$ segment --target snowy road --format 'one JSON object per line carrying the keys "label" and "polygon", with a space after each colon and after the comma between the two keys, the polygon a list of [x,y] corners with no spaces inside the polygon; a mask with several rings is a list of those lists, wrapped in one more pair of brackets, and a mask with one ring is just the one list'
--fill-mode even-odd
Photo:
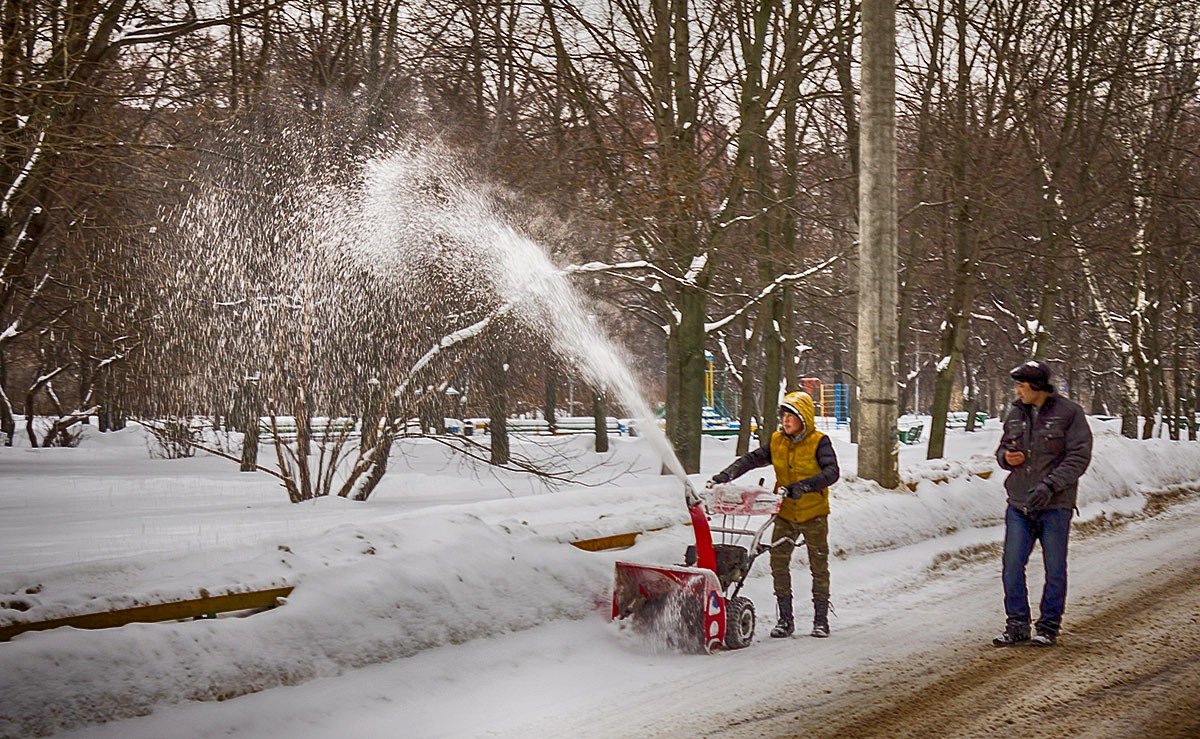
{"label": "snowy road", "polygon": [[[766,640],[767,617],[761,615],[756,642],[744,651],[705,656],[650,653],[596,615],[582,621],[558,621],[522,632],[427,651],[409,658],[230,700],[163,706],[149,716],[89,727],[67,736],[105,737],[560,736],[690,736],[979,735],[1010,731],[1022,735],[1061,735],[1069,729],[1093,736],[1196,736],[1200,704],[1200,552],[1195,533],[1200,527],[1200,502],[1191,494],[1155,517],[1075,538],[1071,556],[1071,587],[1063,639],[1055,650],[993,649],[988,641],[1003,623],[995,547],[977,547],[932,569],[924,548],[908,547],[833,563],[835,589],[840,567],[873,570],[879,577],[854,579],[868,584],[842,596],[832,639]],[[770,598],[764,578],[750,594],[763,611]],[[1035,554],[1030,585],[1036,599],[1041,574]]]}
{"label": "snowy road", "polygon": [[[871,665],[857,664],[831,693],[821,696],[811,691],[795,700],[777,700],[714,735],[727,736],[777,736],[790,734],[802,723],[814,736],[1011,736],[1200,737],[1200,552],[1195,533],[1200,511],[1194,504],[1165,518],[1080,542],[1072,557],[1073,593],[1066,633],[1055,650],[1026,647],[995,649],[984,644],[995,617],[979,619],[978,587],[969,587],[945,602],[946,633],[965,625],[963,633],[917,657]],[[921,638],[920,619],[902,618],[880,630],[902,640]]]}

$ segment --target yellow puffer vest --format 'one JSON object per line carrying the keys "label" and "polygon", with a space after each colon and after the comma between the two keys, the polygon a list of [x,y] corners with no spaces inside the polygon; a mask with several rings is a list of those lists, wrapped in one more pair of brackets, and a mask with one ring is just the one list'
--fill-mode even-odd
{"label": "yellow puffer vest", "polygon": [[[780,431],[773,432],[770,445],[772,463],[776,476],[776,488],[789,485],[816,475],[821,471],[816,459],[816,447],[825,435],[814,429],[796,442]],[[779,512],[779,517],[794,523],[799,523],[830,513],[828,488],[804,494],[799,499],[785,498]]]}

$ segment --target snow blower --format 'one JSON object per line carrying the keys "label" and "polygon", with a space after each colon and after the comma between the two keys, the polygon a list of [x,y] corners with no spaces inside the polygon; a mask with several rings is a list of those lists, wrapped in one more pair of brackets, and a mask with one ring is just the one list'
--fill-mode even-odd
{"label": "snow blower", "polygon": [[[722,646],[732,650],[750,645],[755,627],[754,603],[739,594],[755,558],[771,546],[762,542],[763,535],[778,511],[781,499],[772,492],[760,486],[716,485],[708,489],[708,501],[701,500],[690,483],[685,483],[685,494],[696,542],[687,548],[684,565],[646,565],[620,561],[616,563],[612,618],[627,620],[635,630],[647,634],[668,646],[686,651],[711,651]],[[748,528],[750,517],[767,516],[766,520],[755,531]],[[708,512],[722,516],[721,526],[709,527]],[[722,534],[722,542],[715,544],[712,539],[713,531]],[[738,527],[738,517],[746,518],[744,526]]]}

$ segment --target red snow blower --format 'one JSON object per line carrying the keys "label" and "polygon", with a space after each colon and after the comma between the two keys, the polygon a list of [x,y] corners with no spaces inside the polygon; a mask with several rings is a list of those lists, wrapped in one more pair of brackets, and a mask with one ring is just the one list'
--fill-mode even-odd
{"label": "red snow blower", "polygon": [[[684,565],[650,565],[616,562],[612,618],[627,620],[636,631],[646,633],[672,647],[688,651],[707,651],[720,647],[739,649],[750,645],[755,629],[755,610],[751,600],[738,595],[756,557],[771,548],[761,540],[779,509],[781,498],[761,486],[716,485],[706,490],[706,501],[700,498],[690,484],[685,482],[685,495],[697,543],[687,548]],[[707,513],[722,516],[721,526],[710,527]],[[757,529],[748,528],[752,518],[767,517]],[[721,542],[713,544],[712,532],[721,534]]]}

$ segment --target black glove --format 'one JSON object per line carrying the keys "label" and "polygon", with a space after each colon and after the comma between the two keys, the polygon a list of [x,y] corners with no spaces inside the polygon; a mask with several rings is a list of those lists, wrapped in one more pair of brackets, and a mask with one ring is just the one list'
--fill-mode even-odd
{"label": "black glove", "polygon": [[797,499],[806,493],[811,492],[808,486],[803,483],[794,483],[782,489],[787,498]]}
{"label": "black glove", "polygon": [[1038,484],[1030,493],[1028,498],[1027,507],[1030,510],[1039,510],[1044,508],[1050,501],[1053,496],[1053,490],[1044,482]]}
{"label": "black glove", "polygon": [[731,478],[729,474],[724,470],[713,475],[710,482],[713,484],[724,484],[730,482]]}

